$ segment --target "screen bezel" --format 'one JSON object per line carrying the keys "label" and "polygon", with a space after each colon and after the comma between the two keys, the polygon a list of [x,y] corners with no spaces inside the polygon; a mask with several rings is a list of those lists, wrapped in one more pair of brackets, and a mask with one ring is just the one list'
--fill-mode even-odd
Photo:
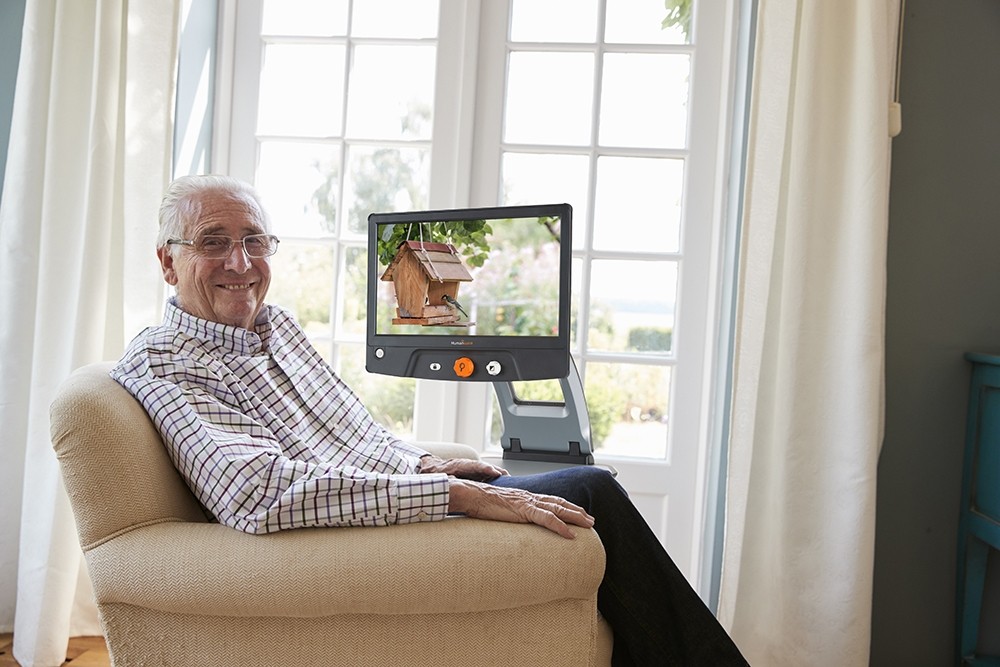
{"label": "screen bezel", "polygon": [[[502,380],[526,380],[560,378],[568,375],[571,316],[572,222],[572,208],[568,203],[373,213],[369,216],[368,237],[366,353],[366,367],[369,372],[391,375],[440,379],[460,379],[452,377],[440,377],[421,368],[416,360],[423,356],[436,358],[453,353],[478,357],[477,361],[485,360],[492,353],[501,354],[507,362]],[[544,216],[559,216],[559,242],[558,333],[553,336],[503,336],[479,334],[453,335],[445,333],[425,334],[416,333],[390,334],[377,332],[377,304],[380,267],[378,262],[377,235],[379,226],[386,224],[472,220],[503,220],[517,218],[534,218]],[[498,381],[497,377],[475,376],[463,380]],[[382,356],[375,356],[378,349]]]}

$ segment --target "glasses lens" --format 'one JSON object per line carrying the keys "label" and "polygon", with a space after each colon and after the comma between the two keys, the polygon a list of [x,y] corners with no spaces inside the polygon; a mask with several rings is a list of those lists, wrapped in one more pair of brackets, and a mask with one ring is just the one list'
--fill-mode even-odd
{"label": "glasses lens", "polygon": [[277,249],[278,239],[271,235],[251,235],[243,238],[243,244],[248,255],[252,257],[264,257],[269,256],[275,253]]}
{"label": "glasses lens", "polygon": [[228,237],[208,235],[202,237],[195,242],[195,247],[198,252],[207,257],[212,258],[219,258],[228,255],[233,245],[233,240]]}

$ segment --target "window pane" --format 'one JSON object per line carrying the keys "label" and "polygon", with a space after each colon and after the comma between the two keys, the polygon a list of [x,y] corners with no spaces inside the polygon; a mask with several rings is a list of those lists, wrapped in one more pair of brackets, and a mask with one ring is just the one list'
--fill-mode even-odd
{"label": "window pane", "polygon": [[357,138],[401,140],[429,139],[431,134],[435,67],[435,48],[428,46],[357,46],[354,51],[349,97],[348,126],[349,136]]}
{"label": "window pane", "polygon": [[592,433],[592,445],[599,454],[660,458],[666,458],[668,426],[667,422],[671,375],[670,367],[629,364],[611,364],[591,362],[587,364],[585,386]]}
{"label": "window pane", "polygon": [[511,387],[516,401],[523,402],[537,402],[566,404],[566,399],[559,381],[555,379],[547,379],[547,380],[511,382]]}
{"label": "window pane", "polygon": [[261,34],[269,35],[329,36],[346,34],[348,0],[264,0]]}
{"label": "window pane", "polygon": [[630,0],[623,2],[607,2],[607,11],[605,40],[610,43],[681,44],[689,41],[691,21],[691,5],[697,0]]}
{"label": "window pane", "polygon": [[353,3],[352,32],[354,36],[369,37],[432,38],[437,36],[438,20],[438,0],[357,0]]}
{"label": "window pane", "polygon": [[595,42],[597,23],[597,0],[513,0],[511,18],[511,40],[525,42]]}
{"label": "window pane", "polygon": [[334,278],[334,251],[332,247],[311,245],[282,241],[277,252],[271,259],[272,279],[267,301],[291,311],[310,338],[330,338],[331,288]]}
{"label": "window pane", "polygon": [[346,247],[344,251],[344,256],[341,262],[341,273],[339,286],[338,315],[339,326],[337,332],[338,339],[352,339],[363,340],[366,333],[367,255],[365,247]]}
{"label": "window pane", "polygon": [[374,212],[417,210],[426,208],[429,189],[429,150],[422,148],[393,148],[353,147],[349,153],[349,174],[345,189],[345,197],[350,206],[348,216],[348,230],[354,233],[365,234],[367,230],[367,217]]}
{"label": "window pane", "polygon": [[317,237],[335,234],[339,185],[339,146],[335,144],[299,142],[262,141],[260,148],[260,156],[256,179],[258,188],[272,219],[274,233],[279,236]]}
{"label": "window pane", "polygon": [[503,175],[503,204],[513,205],[568,202],[573,208],[573,248],[582,248],[585,224],[587,217],[587,191],[589,158],[585,156],[570,155],[513,153],[508,152],[503,155],[502,171]]}
{"label": "window pane", "polygon": [[595,260],[591,265],[590,313],[587,347],[591,350],[664,354],[671,351],[677,283],[677,266],[675,262],[658,261]]}
{"label": "window pane", "polygon": [[605,157],[599,159],[595,207],[594,236],[594,248],[602,250],[622,250],[658,252],[677,252],[680,244],[681,199],[684,174],[684,161],[676,159],[627,158]]}
{"label": "window pane", "polygon": [[340,136],[341,129],[344,62],[345,52],[343,46],[323,44],[270,44],[265,47],[264,64],[261,72],[257,127],[259,134],[287,136]]}
{"label": "window pane", "polygon": [[687,144],[687,107],[690,64],[690,56],[671,54],[633,54],[606,54],[604,61],[603,89],[601,99],[600,143],[605,146],[664,148],[684,148]]}
{"label": "window pane", "polygon": [[413,378],[401,378],[368,373],[364,367],[364,346],[360,344],[340,345],[339,375],[359,396],[375,420],[402,439],[410,441],[413,437],[413,411],[416,382]]}
{"label": "window pane", "polygon": [[593,80],[593,55],[588,53],[562,53],[516,52],[510,54],[504,133],[505,141],[513,143],[531,143],[555,145],[586,145],[590,141]]}

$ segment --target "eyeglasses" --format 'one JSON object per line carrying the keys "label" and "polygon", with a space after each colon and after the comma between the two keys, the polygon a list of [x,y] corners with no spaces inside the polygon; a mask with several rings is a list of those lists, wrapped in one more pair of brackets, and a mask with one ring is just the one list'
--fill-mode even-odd
{"label": "eyeglasses", "polygon": [[166,244],[188,246],[201,256],[212,259],[219,259],[229,256],[235,243],[241,243],[245,254],[252,258],[260,258],[274,255],[280,241],[276,236],[267,234],[255,234],[246,236],[239,240],[220,235],[206,235],[196,239],[169,239]]}

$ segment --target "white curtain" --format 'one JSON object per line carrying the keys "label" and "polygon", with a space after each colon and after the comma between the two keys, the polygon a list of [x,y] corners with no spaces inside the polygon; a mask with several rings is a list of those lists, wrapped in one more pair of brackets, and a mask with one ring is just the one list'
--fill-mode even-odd
{"label": "white curtain", "polygon": [[841,0],[834,2],[759,0],[751,96],[735,356],[727,518],[719,615],[754,667],[847,667],[867,665],[869,656],[877,458],[882,438],[883,411],[884,307],[890,154],[889,105],[892,97],[899,0]]}
{"label": "white curtain", "polygon": [[16,601],[10,598],[15,570],[3,568],[0,601],[6,611],[14,607],[14,655],[23,667],[57,666],[64,661],[67,638],[75,634],[101,634],[73,522],[49,439],[48,408],[57,387],[73,369],[89,362],[120,357],[126,338],[158,318],[162,302],[162,283],[153,254],[158,202],[170,175],[172,110],[180,0],[35,0],[27,2],[0,219],[0,416],[5,460],[16,464],[6,472],[2,489],[4,561],[16,550]]}

